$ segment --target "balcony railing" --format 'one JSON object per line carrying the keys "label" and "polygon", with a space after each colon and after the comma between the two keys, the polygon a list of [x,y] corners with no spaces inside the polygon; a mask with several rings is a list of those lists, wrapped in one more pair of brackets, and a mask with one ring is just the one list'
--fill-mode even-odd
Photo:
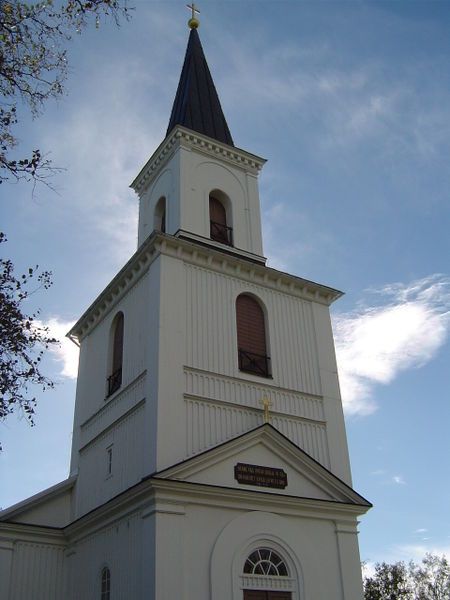
{"label": "balcony railing", "polygon": [[227,245],[232,246],[233,241],[232,240],[232,228],[222,223],[217,222],[213,221],[210,221],[210,237],[214,240]]}
{"label": "balcony railing", "polygon": [[240,348],[238,350],[239,366],[239,370],[247,372],[252,373],[266,377],[270,377],[270,357],[246,351]]}
{"label": "balcony railing", "polygon": [[107,397],[108,397],[118,390],[121,386],[122,380],[122,368],[119,368],[110,375],[107,380],[108,386]]}

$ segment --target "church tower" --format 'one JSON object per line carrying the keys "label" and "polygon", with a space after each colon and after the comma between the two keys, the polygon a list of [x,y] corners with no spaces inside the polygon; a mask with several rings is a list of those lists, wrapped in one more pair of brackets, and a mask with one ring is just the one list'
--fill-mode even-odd
{"label": "church tower", "polygon": [[[81,346],[69,480],[0,514],[0,538],[9,533],[7,583],[0,583],[8,599],[31,598],[187,600],[362,600],[362,589],[357,538],[357,520],[371,505],[352,489],[344,421],[338,383],[329,308],[341,292],[268,267],[263,254],[258,176],[266,160],[234,145],[201,44],[193,8],[188,46],[165,138],[131,184],[139,198],[138,250],[71,329],[69,336]],[[43,569],[52,574],[46,591],[16,592],[21,573],[29,571],[28,581],[34,582]]]}

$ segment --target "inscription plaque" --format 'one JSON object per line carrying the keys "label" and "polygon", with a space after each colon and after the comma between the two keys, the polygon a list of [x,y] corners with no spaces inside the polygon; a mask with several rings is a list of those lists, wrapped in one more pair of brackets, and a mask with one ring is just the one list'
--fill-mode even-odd
{"label": "inscription plaque", "polygon": [[242,484],[267,487],[273,488],[284,489],[287,485],[287,473],[282,469],[242,463],[237,463],[234,468],[234,476],[238,483]]}

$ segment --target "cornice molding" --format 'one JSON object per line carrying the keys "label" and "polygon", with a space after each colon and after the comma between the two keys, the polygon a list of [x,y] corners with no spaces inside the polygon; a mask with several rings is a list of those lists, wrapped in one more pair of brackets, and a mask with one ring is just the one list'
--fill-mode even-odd
{"label": "cornice molding", "polygon": [[268,510],[282,514],[287,514],[329,520],[355,518],[367,512],[371,505],[353,504],[328,500],[286,495],[262,491],[244,490],[205,484],[152,477],[152,486],[156,493],[156,500],[180,499],[189,504],[198,504],[219,507],[231,507],[243,510]]}
{"label": "cornice molding", "polygon": [[156,150],[130,185],[133,190],[140,195],[145,191],[154,178],[178,149],[182,147],[190,150],[194,149],[212,157],[218,158],[243,169],[247,172],[257,175],[267,160],[241,149],[233,147],[177,124],[171,131]]}
{"label": "cornice molding", "polygon": [[14,542],[36,543],[64,547],[67,541],[65,535],[64,530],[55,528],[34,525],[16,522],[0,522],[0,541]]}
{"label": "cornice molding", "polygon": [[309,301],[328,306],[343,295],[341,291],[253,262],[237,254],[231,255],[214,248],[155,231],[139,248],[117,275],[86,311],[69,332],[67,336],[75,341],[80,341],[100,322],[128,291],[147,271],[152,262],[161,254],[182,260],[189,264],[240,279],[250,284],[259,285]]}

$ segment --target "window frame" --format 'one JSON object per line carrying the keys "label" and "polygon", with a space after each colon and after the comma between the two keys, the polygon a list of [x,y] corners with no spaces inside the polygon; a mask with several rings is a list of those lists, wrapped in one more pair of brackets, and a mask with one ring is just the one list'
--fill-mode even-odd
{"label": "window frame", "polygon": [[[217,189],[209,191],[208,198],[209,236],[211,240],[224,245],[232,247],[234,246],[232,221],[231,203],[229,199],[224,193]],[[224,222],[212,218],[212,213],[211,206],[213,202],[217,203],[223,209],[224,217]]]}
{"label": "window frame", "polygon": [[[271,359],[269,351],[269,336],[267,312],[263,303],[257,296],[251,293],[244,291],[237,295],[235,301],[236,328],[238,367],[239,373],[272,379],[272,368]],[[247,297],[253,301],[258,307],[262,320],[261,329],[264,339],[264,349],[265,353],[255,352],[253,348],[246,348],[242,346],[240,338],[240,326],[242,316],[239,315],[240,310],[238,307],[239,299],[243,297]]]}
{"label": "window frame", "polygon": [[106,399],[107,399],[114,395],[117,391],[121,389],[123,380],[123,362],[124,348],[125,320],[123,311],[118,311],[114,317],[111,325],[110,332],[108,370],[106,393]]}
{"label": "window frame", "polygon": [[108,566],[104,566],[101,571],[101,581],[100,596],[100,600],[110,600],[111,596],[111,574],[110,570]]}

